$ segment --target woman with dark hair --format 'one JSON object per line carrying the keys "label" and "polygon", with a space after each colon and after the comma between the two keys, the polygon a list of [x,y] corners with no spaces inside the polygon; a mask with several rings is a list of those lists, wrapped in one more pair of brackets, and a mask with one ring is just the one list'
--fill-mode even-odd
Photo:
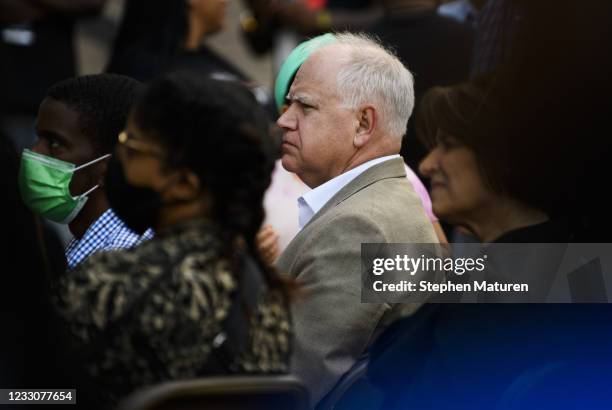
{"label": "woman with dark hair", "polygon": [[[379,337],[370,352],[368,380],[384,393],[384,409],[426,408],[431,409],[535,409],[534,403],[543,403],[544,408],[592,408],[610,407],[608,388],[598,380],[610,380],[610,366],[602,366],[601,357],[609,357],[612,333],[608,324],[612,311],[603,304],[544,303],[555,295],[550,286],[566,255],[567,229],[553,203],[558,200],[556,179],[564,178],[554,165],[559,165],[552,149],[545,151],[542,141],[532,140],[534,133],[526,128],[521,134],[517,112],[526,107],[502,105],[495,77],[488,76],[469,83],[430,90],[424,97],[416,118],[416,133],[431,150],[420,166],[421,172],[431,179],[431,195],[434,212],[443,220],[468,230],[482,243],[475,246],[455,246],[456,254],[477,248],[486,257],[484,277],[490,283],[528,283],[528,292],[472,293],[478,303],[428,303],[412,316],[397,321]],[[545,167],[540,159],[547,154]]]}
{"label": "woman with dark hair", "polygon": [[117,154],[120,162],[110,163],[107,178],[108,200],[119,216],[135,232],[154,226],[156,237],[130,250],[103,252],[93,256],[58,282],[56,303],[74,338],[75,350],[81,354],[92,381],[102,393],[101,402],[121,398],[139,387],[164,381],[230,373],[281,373],[287,371],[291,335],[288,308],[288,283],[277,275],[274,269],[263,263],[255,246],[255,236],[264,218],[262,199],[269,184],[272,167],[265,115],[247,90],[235,83],[208,79],[184,73],[173,73],[153,82],[136,103],[129,118],[127,130],[120,134]]}
{"label": "woman with dark hair", "polygon": [[[541,153],[535,141],[530,141],[515,134],[507,120],[511,115],[496,102],[494,76],[487,76],[472,82],[449,87],[434,87],[423,97],[416,119],[417,135],[430,151],[420,164],[420,172],[431,180],[431,196],[434,213],[441,219],[453,225],[466,229],[481,242],[564,242],[568,240],[566,231],[560,223],[550,221],[551,203],[556,197],[550,188],[555,186],[545,172],[533,172],[540,163],[537,156]],[[545,181],[549,182],[548,190],[541,185]]]}
{"label": "woman with dark hair", "polygon": [[147,82],[165,72],[179,70],[193,70],[203,75],[243,81],[249,81],[244,74],[204,44],[202,39],[217,32],[223,28],[226,11],[227,0],[128,0],[107,71],[126,75]]}

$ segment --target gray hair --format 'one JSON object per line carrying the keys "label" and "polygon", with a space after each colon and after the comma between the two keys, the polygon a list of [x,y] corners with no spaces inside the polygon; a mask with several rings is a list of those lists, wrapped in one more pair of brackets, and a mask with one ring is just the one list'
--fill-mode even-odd
{"label": "gray hair", "polygon": [[381,119],[380,123],[387,132],[393,137],[400,138],[405,134],[408,120],[414,108],[414,97],[413,76],[392,51],[386,48],[377,40],[365,34],[334,33],[337,41],[321,48],[337,45],[350,47],[350,52],[348,58],[344,59],[342,66],[337,75],[337,82],[338,92],[343,101],[343,105],[353,108],[365,103],[371,103],[376,107]]}

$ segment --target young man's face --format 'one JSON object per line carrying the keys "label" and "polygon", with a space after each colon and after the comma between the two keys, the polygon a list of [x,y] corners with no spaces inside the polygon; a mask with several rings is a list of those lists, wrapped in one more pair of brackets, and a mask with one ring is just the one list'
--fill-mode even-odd
{"label": "young man's face", "polygon": [[[103,155],[96,151],[90,136],[84,135],[79,124],[79,113],[57,100],[48,97],[43,100],[40,106],[37,118],[36,131],[38,138],[31,150],[78,166],[93,160]],[[101,177],[97,163],[74,173],[70,186],[72,196],[80,195],[99,183]]]}

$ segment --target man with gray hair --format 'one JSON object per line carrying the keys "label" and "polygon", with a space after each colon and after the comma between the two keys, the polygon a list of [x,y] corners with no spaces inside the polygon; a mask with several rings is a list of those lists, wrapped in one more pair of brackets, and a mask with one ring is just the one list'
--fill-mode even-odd
{"label": "man with gray hair", "polygon": [[412,75],[395,56],[367,36],[348,34],[327,34],[299,47],[284,64],[290,69],[280,70],[287,88],[295,71],[295,77],[286,96],[284,112],[277,122],[284,132],[282,142],[282,163],[284,168],[295,173],[312,189],[298,200],[300,231],[277,261],[279,269],[296,277],[304,292],[292,305],[296,337],[291,370],[303,380],[309,389],[314,406],[339,380],[367,350],[374,338],[398,315],[399,306],[361,303],[361,243],[438,243],[437,238],[418,197],[407,179],[402,158],[398,155],[408,119],[413,109],[414,99]]}

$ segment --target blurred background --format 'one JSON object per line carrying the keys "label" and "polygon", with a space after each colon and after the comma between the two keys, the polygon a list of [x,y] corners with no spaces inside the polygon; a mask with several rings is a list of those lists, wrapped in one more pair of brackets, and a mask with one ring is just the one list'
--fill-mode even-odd
{"label": "blurred background", "polygon": [[[123,7],[126,0],[108,0],[99,18],[91,20],[82,21],[77,24],[76,37],[76,47],[78,58],[78,72],[82,75],[102,72],[110,57],[113,42],[123,11]],[[256,82],[267,87],[271,87],[273,82],[272,59],[270,54],[255,57],[241,37],[240,18],[241,11],[245,8],[240,1],[229,1],[227,7],[226,28],[210,38],[205,40],[210,47],[242,69],[246,74]]]}

